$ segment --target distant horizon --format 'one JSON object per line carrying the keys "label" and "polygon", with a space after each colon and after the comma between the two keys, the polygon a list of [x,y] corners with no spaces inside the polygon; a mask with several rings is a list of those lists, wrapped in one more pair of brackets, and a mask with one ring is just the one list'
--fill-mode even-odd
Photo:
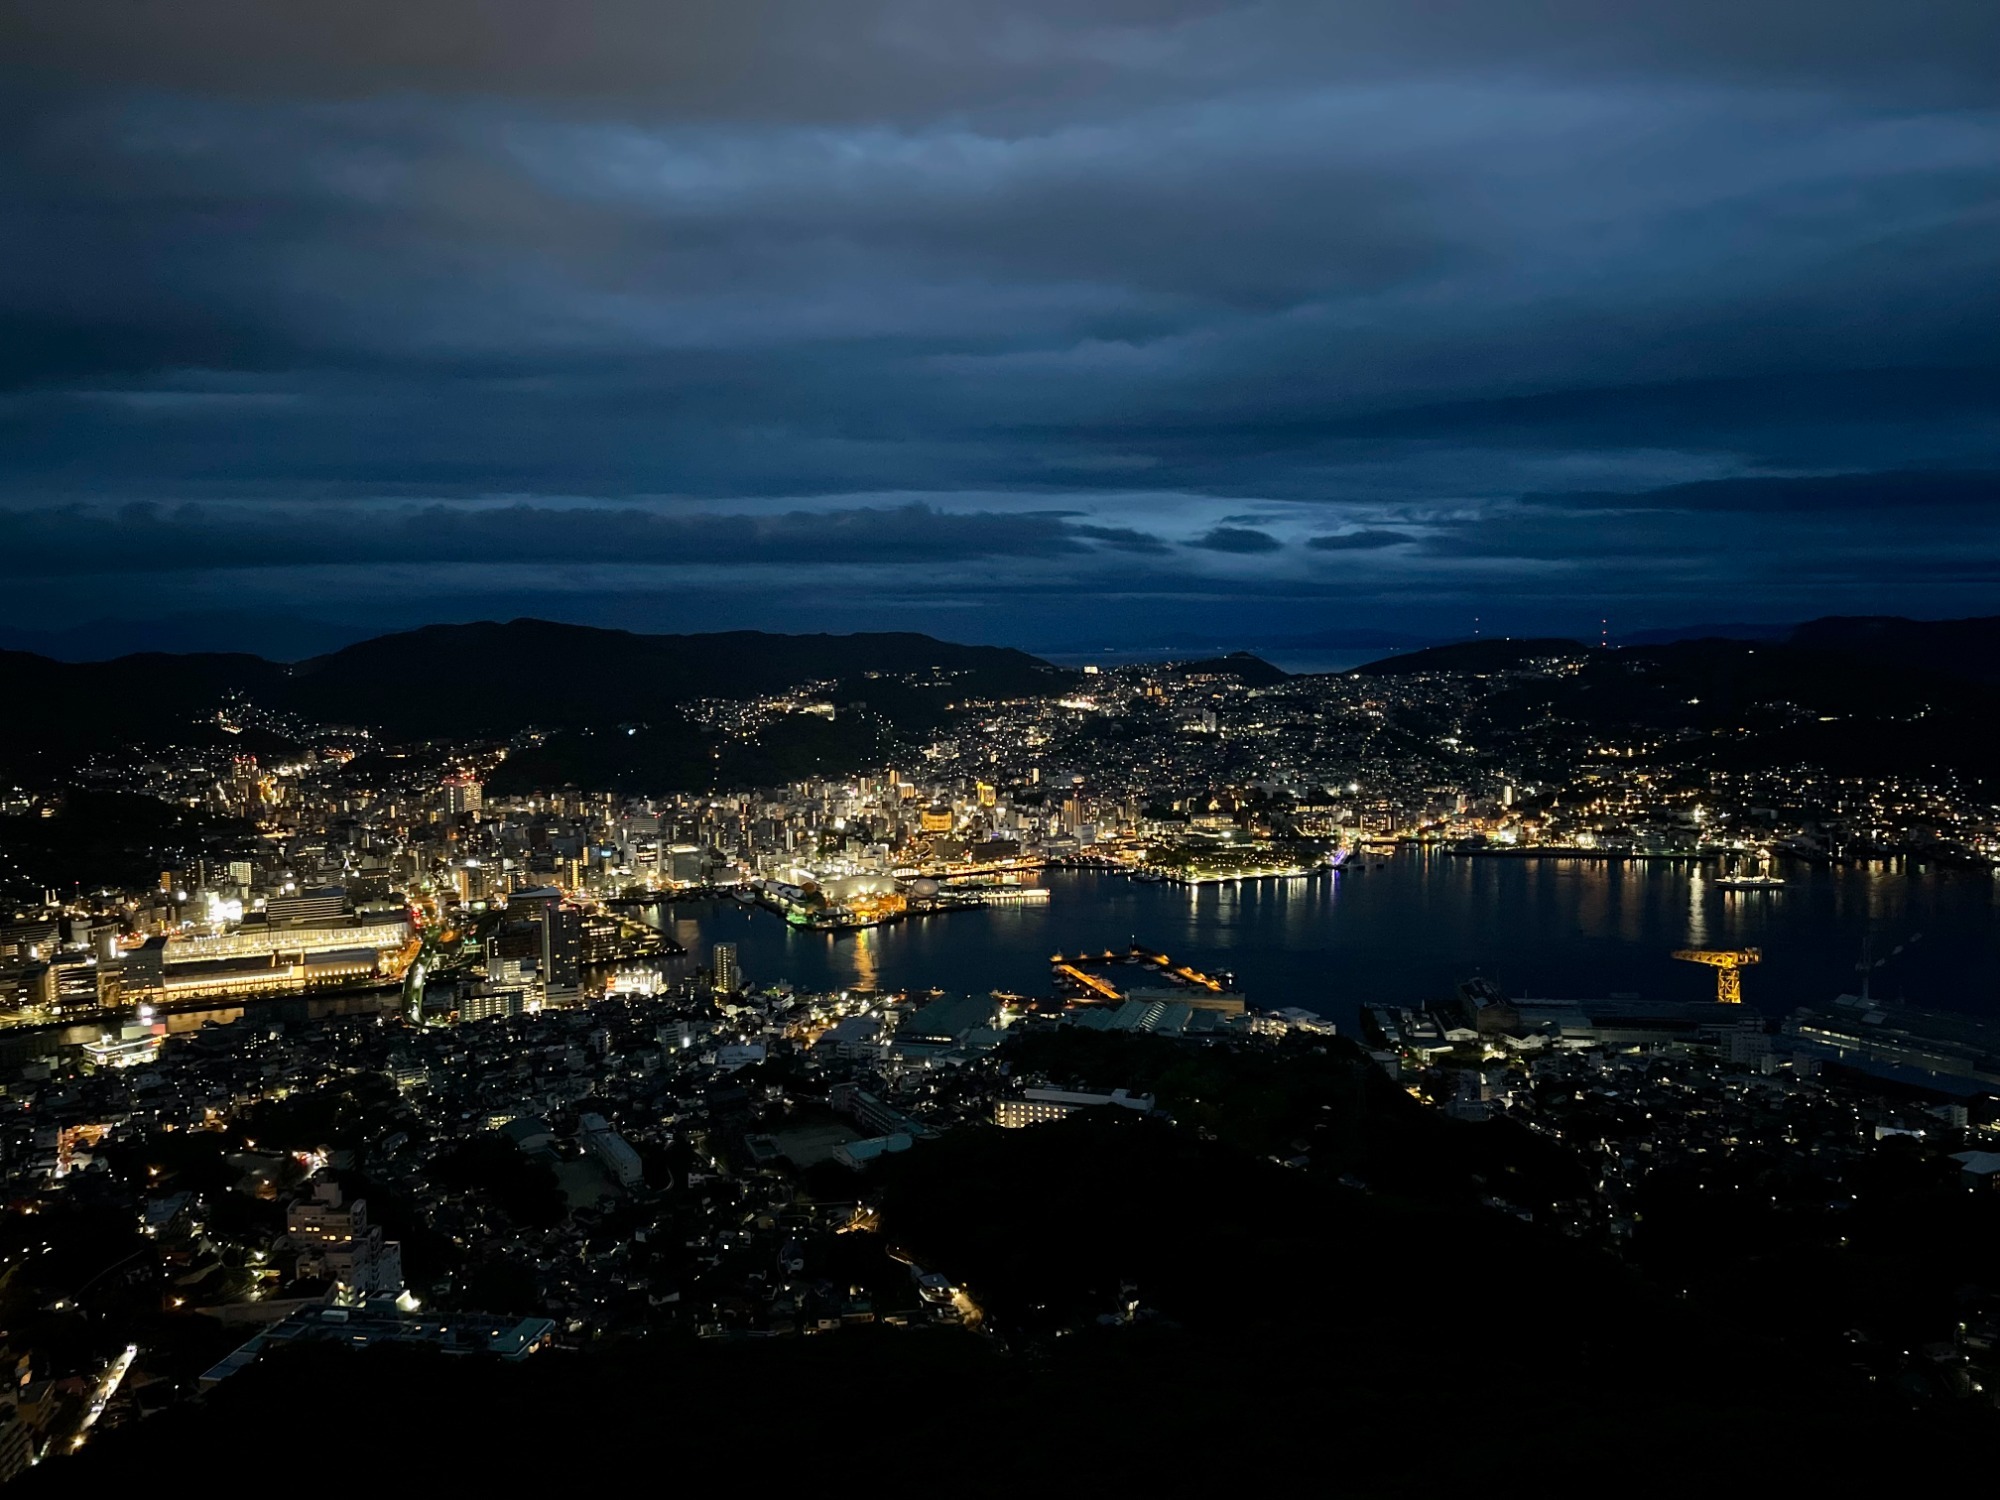
{"label": "distant horizon", "polygon": [[[147,618],[102,617],[64,630],[41,631],[0,628],[0,650],[21,651],[77,664],[139,654],[247,654],[278,662],[301,661],[365,641],[434,627],[503,624],[524,620],[641,635],[696,636],[750,630],[777,636],[844,635],[909,632],[957,644],[1008,647],[1063,666],[1127,665],[1249,652],[1291,673],[1341,671],[1388,656],[1479,639],[1566,639],[1593,645],[1599,632],[1483,628],[1459,634],[1389,638],[1385,632],[1358,629],[1348,638],[1333,630],[1306,637],[1240,635],[1205,641],[1191,638],[1109,643],[1026,644],[1007,640],[973,640],[950,634],[948,622],[912,621],[893,626],[814,630],[718,624],[696,629],[653,629],[536,614],[424,620],[374,626],[240,612],[205,612]],[[1609,645],[1639,645],[1711,635],[1744,640],[1779,640],[1808,620],[1777,622],[1697,622],[1608,634]],[[1876,616],[1932,623],[1983,616],[1906,616]]]}

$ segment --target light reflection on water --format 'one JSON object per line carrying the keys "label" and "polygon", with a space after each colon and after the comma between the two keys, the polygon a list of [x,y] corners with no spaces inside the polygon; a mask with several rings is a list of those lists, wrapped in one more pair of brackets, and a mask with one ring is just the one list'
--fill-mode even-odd
{"label": "light reflection on water", "polygon": [[1364,1001],[1413,1002],[1448,992],[1459,980],[1482,972],[1519,995],[1584,996],[1628,992],[1659,999],[1701,999],[1712,992],[1713,973],[1668,957],[1677,946],[1760,946],[1765,962],[1745,975],[1745,999],[1773,1014],[1854,988],[1854,967],[1866,938],[1882,953],[1920,931],[1924,939],[1878,977],[1875,990],[1885,998],[2000,1015],[2000,881],[1971,872],[1907,876],[1887,869],[1783,869],[1790,883],[1778,893],[1717,888],[1710,872],[1679,864],[1478,858],[1404,852],[1384,868],[1295,880],[1193,888],[1143,884],[1089,872],[1049,872],[1050,903],[938,915],[845,937],[804,931],[733,902],[673,906],[657,914],[698,964],[718,940],[737,942],[743,971],[755,982],[787,978],[808,990],[870,987],[1047,993],[1049,955],[1139,942],[1202,966],[1232,969],[1254,1005],[1304,1006],[1350,1024]]}

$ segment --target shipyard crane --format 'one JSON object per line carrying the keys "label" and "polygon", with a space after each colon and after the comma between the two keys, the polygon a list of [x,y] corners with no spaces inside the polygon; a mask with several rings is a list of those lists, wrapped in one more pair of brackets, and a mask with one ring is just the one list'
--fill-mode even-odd
{"label": "shipyard crane", "polygon": [[1706,965],[1716,970],[1717,1003],[1738,1004],[1742,1001],[1741,968],[1761,962],[1761,950],[1754,948],[1739,950],[1680,949],[1673,952],[1673,959]]}

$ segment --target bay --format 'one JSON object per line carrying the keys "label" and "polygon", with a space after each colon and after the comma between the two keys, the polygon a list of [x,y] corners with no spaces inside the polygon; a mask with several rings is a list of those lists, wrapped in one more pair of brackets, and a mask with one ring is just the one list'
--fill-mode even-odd
{"label": "bay", "polygon": [[1713,972],[1670,957],[1676,947],[1760,948],[1764,960],[1744,974],[1744,1000],[1772,1015],[1856,989],[1864,944],[1884,963],[1873,973],[1874,992],[1887,1000],[2000,1017],[2000,880],[1981,872],[1914,873],[1896,866],[1784,869],[1789,884],[1774,892],[1730,891],[1716,885],[1712,869],[1656,862],[1465,857],[1405,850],[1380,868],[1289,880],[1191,888],[1142,884],[1094,871],[1049,871],[1049,903],[940,914],[858,933],[834,935],[793,930],[773,914],[722,901],[660,906],[651,916],[689,951],[682,968],[705,964],[715,942],[737,943],[742,972],[754,985],[784,980],[812,992],[854,988],[1047,994],[1051,955],[1142,944],[1204,969],[1229,969],[1254,1007],[1304,1007],[1352,1029],[1365,1002],[1414,1003],[1447,995],[1467,977],[1485,974],[1515,996],[1699,1000],[1714,994]]}

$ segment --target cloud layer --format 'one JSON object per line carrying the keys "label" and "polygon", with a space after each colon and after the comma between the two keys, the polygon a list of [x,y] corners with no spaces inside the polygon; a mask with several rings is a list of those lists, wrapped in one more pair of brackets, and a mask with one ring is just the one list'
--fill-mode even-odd
{"label": "cloud layer", "polygon": [[1118,0],[1033,5],[732,3],[289,7],[207,0],[96,7],[0,0],[0,191],[0,570],[15,625],[240,602],[391,623],[525,610],[647,626],[934,623],[965,638],[1065,644],[1088,592],[1091,632],[1138,643],[1200,618],[1245,640],[1355,620],[1450,635],[1474,614],[1524,631],[1871,611],[1993,610],[2000,457],[2000,11],[1985,3],[1454,1],[1438,6]]}

